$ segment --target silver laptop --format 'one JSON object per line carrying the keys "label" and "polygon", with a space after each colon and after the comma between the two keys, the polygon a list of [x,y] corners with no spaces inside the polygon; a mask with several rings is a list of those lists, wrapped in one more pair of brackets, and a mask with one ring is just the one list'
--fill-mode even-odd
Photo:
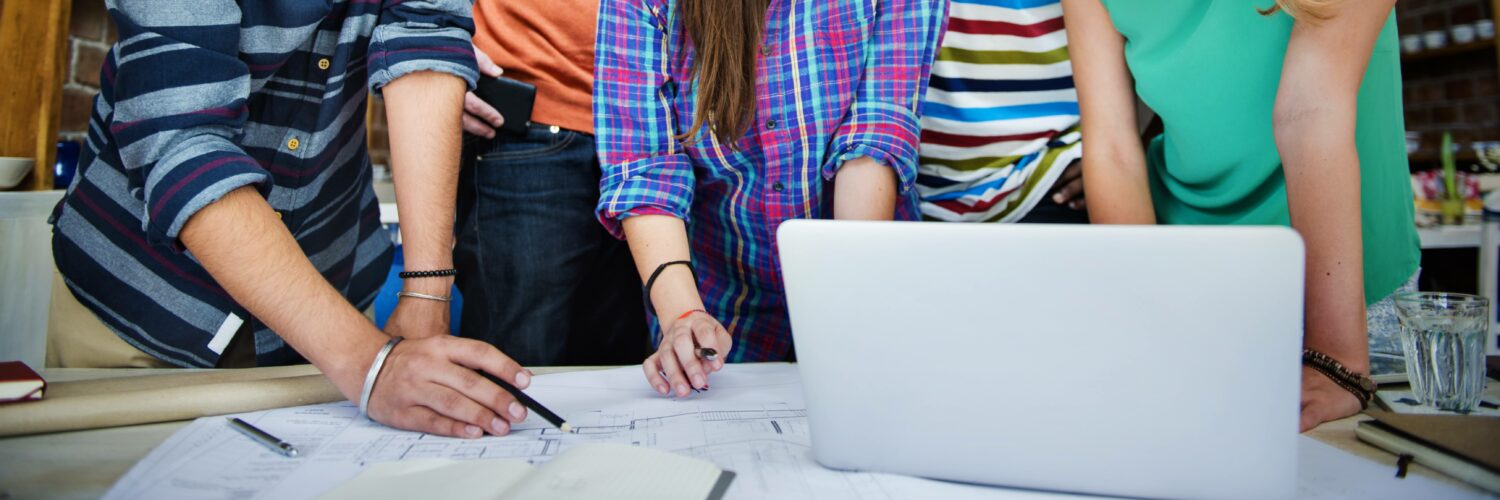
{"label": "silver laptop", "polygon": [[1191,498],[1289,498],[1296,490],[1304,247],[1293,230],[1273,227],[1135,227],[808,221],[797,220],[779,227],[778,242],[799,368],[802,374],[816,460],[830,468],[894,473],[991,485],[1112,495]]}

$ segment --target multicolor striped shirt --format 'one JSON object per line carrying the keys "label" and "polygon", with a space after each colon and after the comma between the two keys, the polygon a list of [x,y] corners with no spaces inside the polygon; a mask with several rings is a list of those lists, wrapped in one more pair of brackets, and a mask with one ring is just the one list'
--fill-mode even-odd
{"label": "multicolor striped shirt", "polygon": [[468,1],[282,0],[112,0],[107,7],[120,33],[101,70],[102,89],[95,102],[80,171],[53,217],[55,262],[75,296],[123,339],[148,354],[180,366],[212,367],[242,321],[250,324],[260,365],[285,364],[302,359],[283,340],[254,320],[177,241],[190,216],[232,190],[251,185],[265,196],[320,273],[359,308],[368,305],[384,280],[392,255],[390,240],[381,228],[365,141],[365,107],[367,94],[412,71],[441,71],[474,82],[476,76]]}
{"label": "multicolor striped shirt", "polygon": [[948,221],[989,221],[1012,222],[1024,217],[1049,191],[1067,165],[1082,156],[1079,115],[1060,0],[953,0],[948,32],[934,68],[922,122],[921,155],[917,184],[924,218]]}
{"label": "multicolor striped shirt", "polygon": [[896,217],[914,219],[919,108],[946,17],[946,0],[772,0],[770,5],[758,63],[754,124],[738,144],[723,144],[707,132],[680,144],[674,136],[686,130],[696,112],[697,87],[687,71],[695,58],[673,0],[603,0],[596,49],[595,126],[603,171],[598,218],[614,234],[623,238],[620,221],[633,215],[662,214],[686,220],[701,292],[709,312],[722,321],[735,340],[731,362],[787,359],[792,344],[775,243],[777,225],[792,218],[829,218],[831,191],[824,188],[845,161],[868,156],[896,171],[901,197]]}

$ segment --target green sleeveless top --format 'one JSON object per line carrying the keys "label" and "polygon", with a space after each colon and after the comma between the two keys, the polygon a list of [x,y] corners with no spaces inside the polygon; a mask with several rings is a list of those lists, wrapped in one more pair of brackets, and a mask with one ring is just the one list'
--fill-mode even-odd
{"label": "green sleeveless top", "polygon": [[[1274,3],[1239,0],[1176,0],[1170,1],[1102,0],[1116,28],[1126,39],[1125,56],[1140,98],[1163,118],[1164,134],[1151,142],[1147,153],[1155,211],[1160,223],[1201,224],[1290,225],[1281,161],[1273,138],[1272,114],[1293,20],[1284,13],[1263,17],[1256,9]],[[1361,173],[1365,292],[1367,303],[1378,302],[1406,282],[1419,266],[1420,245],[1414,226],[1412,196],[1406,152],[1397,34],[1393,14],[1377,40],[1358,98],[1357,144]]]}

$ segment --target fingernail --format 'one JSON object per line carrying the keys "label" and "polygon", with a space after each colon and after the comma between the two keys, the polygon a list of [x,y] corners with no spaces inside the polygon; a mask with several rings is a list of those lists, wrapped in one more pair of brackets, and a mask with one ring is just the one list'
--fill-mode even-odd
{"label": "fingernail", "polygon": [[657,385],[656,390],[662,395],[666,395],[668,392],[668,387],[664,385]]}
{"label": "fingernail", "polygon": [[531,377],[526,371],[521,371],[516,375],[515,380],[517,388],[523,389],[528,388]]}
{"label": "fingernail", "polygon": [[467,425],[464,430],[464,434],[469,437],[474,438],[478,437],[482,434],[482,430],[478,427],[473,425]]}
{"label": "fingernail", "polygon": [[687,387],[685,386],[679,385],[677,388],[678,395],[681,396],[685,396],[687,395],[689,391]]}
{"label": "fingernail", "polygon": [[517,420],[523,420],[525,416],[525,410],[523,406],[518,402],[512,402],[509,407],[509,411],[512,416]]}
{"label": "fingernail", "polygon": [[1055,194],[1052,198],[1055,203],[1062,203],[1064,200],[1061,194]]}
{"label": "fingernail", "polygon": [[492,419],[491,426],[492,431],[497,435],[501,435],[505,434],[508,430],[508,424],[504,421],[500,419],[496,418],[497,419]]}
{"label": "fingernail", "polygon": [[706,387],[706,383],[704,379],[701,375],[695,375],[693,378],[693,384],[697,387]]}

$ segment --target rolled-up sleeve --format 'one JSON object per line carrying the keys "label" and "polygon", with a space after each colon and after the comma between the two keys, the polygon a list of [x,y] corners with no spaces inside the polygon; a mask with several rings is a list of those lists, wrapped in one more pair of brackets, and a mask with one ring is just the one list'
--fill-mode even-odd
{"label": "rolled-up sleeve", "polygon": [[865,52],[864,73],[851,110],[834,134],[831,152],[822,170],[825,179],[832,180],[845,161],[867,156],[894,170],[898,176],[900,193],[906,193],[913,187],[916,177],[920,136],[919,114],[935,57],[947,23],[947,0],[881,0],[878,5],[870,36],[870,49]]}
{"label": "rolled-up sleeve", "polygon": [[143,227],[148,242],[182,249],[176,240],[190,216],[229,192],[248,185],[256,186],[264,194],[269,188],[271,175],[231,140],[241,133],[248,115],[246,104],[250,88],[249,68],[238,58],[240,9],[234,0],[167,0],[110,1],[110,11],[120,33],[112,66],[105,67],[105,83],[115,103],[108,126],[121,154],[130,191],[144,201]]}
{"label": "rolled-up sleeve", "polygon": [[598,219],[616,237],[623,239],[622,220],[631,216],[649,214],[668,215],[688,221],[695,179],[691,162],[676,141],[678,130],[672,109],[673,83],[669,78],[671,61],[667,33],[669,11],[640,0],[603,0],[601,4],[596,47],[594,106],[596,141],[602,166],[601,195],[597,210]]}
{"label": "rolled-up sleeve", "polygon": [[412,72],[433,71],[451,74],[462,78],[472,91],[479,77],[471,40],[474,27],[471,15],[472,0],[439,0],[403,1],[387,0],[382,8],[378,23],[372,35],[368,55],[370,89],[378,94],[385,85]]}

